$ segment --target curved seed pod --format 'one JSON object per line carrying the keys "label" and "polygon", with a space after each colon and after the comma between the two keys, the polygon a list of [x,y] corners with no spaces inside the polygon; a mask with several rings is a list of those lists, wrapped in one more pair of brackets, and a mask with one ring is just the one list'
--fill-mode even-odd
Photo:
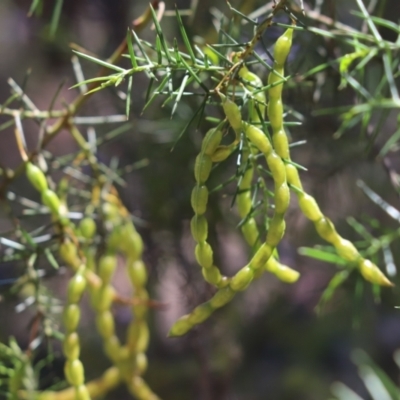
{"label": "curved seed pod", "polygon": [[210,174],[212,167],[212,161],[210,156],[201,153],[196,157],[194,174],[197,183],[202,184],[206,182]]}
{"label": "curved seed pod", "polygon": [[35,188],[41,193],[47,190],[48,188],[47,180],[45,175],[40,168],[36,166],[30,162],[27,162],[25,171],[28,179]]}
{"label": "curved seed pod", "polygon": [[75,244],[71,241],[67,239],[62,242],[59,247],[59,253],[61,258],[70,266],[74,269],[76,269],[80,267],[81,261],[79,257],[78,256],[78,251]]}
{"label": "curved seed pod", "polygon": [[191,199],[191,203],[192,207],[196,214],[201,215],[205,213],[207,205],[208,199],[208,190],[206,186],[202,185],[203,186],[198,186],[196,185],[193,190],[192,192]]}
{"label": "curved seed pod", "polygon": [[385,286],[394,286],[393,283],[388,280],[385,276],[379,269],[378,267],[369,260],[365,259],[363,259],[359,264],[359,268],[362,275],[366,280],[378,285]]}
{"label": "curved seed pod", "polygon": [[274,48],[274,60],[277,65],[282,66],[283,66],[290,52],[292,44],[293,30],[293,28],[289,28],[278,38]]}
{"label": "curved seed pod", "polygon": [[103,283],[103,284],[107,284],[110,282],[113,275],[117,266],[117,259],[115,255],[113,254],[107,254],[100,257],[98,265],[98,274],[101,279],[102,279]]}
{"label": "curved seed pod", "polygon": [[228,158],[234,151],[237,148],[236,143],[232,145],[222,145],[217,147],[217,148],[211,156],[211,159],[213,163],[221,162]]}
{"label": "curved seed pod", "polygon": [[201,242],[196,245],[195,252],[195,256],[198,263],[204,268],[211,268],[213,264],[213,252],[211,246],[206,242]]}
{"label": "curved seed pod", "polygon": [[136,354],[135,363],[135,370],[141,375],[145,373],[147,369],[148,365],[148,362],[146,354],[143,352]]}
{"label": "curved seed pod", "polygon": [[78,272],[73,276],[68,285],[67,294],[68,303],[71,304],[75,304],[79,302],[86,287],[86,279],[83,274],[84,273]]}
{"label": "curved seed pod", "polygon": [[222,100],[222,106],[225,114],[230,124],[238,137],[240,136],[242,129],[242,118],[240,110],[236,103],[221,93],[219,93],[219,95]]}
{"label": "curved seed pod", "polygon": [[222,276],[218,268],[214,266],[212,266],[208,268],[202,268],[202,274],[205,280],[209,283],[215,286],[219,287],[223,277]]}
{"label": "curved seed pod", "polygon": [[86,386],[84,385],[80,385],[75,388],[75,400],[90,400],[91,398],[88,390]]}
{"label": "curved seed pod", "polygon": [[241,291],[246,289],[247,288],[254,278],[254,272],[249,266],[242,268],[232,279],[230,283],[230,287],[235,291]]}
{"label": "curved seed pod", "polygon": [[79,386],[84,384],[84,369],[82,364],[80,360],[78,359],[74,359],[76,360],[68,361],[66,362],[64,371],[67,379],[71,385],[75,386]]}
{"label": "curved seed pod", "polygon": [[104,350],[106,355],[115,363],[119,360],[121,345],[118,337],[114,334],[104,339]]}
{"label": "curved seed pod", "polygon": [[49,189],[47,189],[42,192],[41,193],[41,197],[42,203],[48,207],[52,213],[53,214],[57,216],[60,216],[61,212],[61,204],[60,200],[55,192]]}
{"label": "curved seed pod", "polygon": [[105,285],[107,286],[102,286],[93,292],[93,297],[92,302],[94,307],[97,312],[101,312],[106,311],[110,308],[114,298],[115,294],[115,290],[109,285]]}
{"label": "curved seed pod", "polygon": [[273,274],[279,279],[284,282],[289,283],[294,283],[298,280],[300,276],[299,272],[294,270],[287,266],[279,263],[274,257],[271,257],[268,261],[265,266],[265,269]]}
{"label": "curved seed pod", "polygon": [[194,215],[192,219],[191,220],[191,232],[193,237],[196,242],[203,242],[207,240],[208,234],[208,226],[207,219],[202,215]]}
{"label": "curved seed pod", "polygon": [[80,221],[79,226],[79,230],[82,236],[86,239],[92,239],[94,236],[96,232],[96,225],[95,221],[91,218],[89,217],[85,217]]}
{"label": "curved seed pod", "polygon": [[312,221],[316,221],[320,220],[323,216],[314,198],[305,193],[303,195],[299,196],[298,200],[300,208],[305,216]]}
{"label": "curved seed pod", "polygon": [[114,319],[112,314],[111,311],[107,310],[102,312],[97,315],[96,319],[96,323],[97,329],[101,336],[106,339],[111,337],[114,335],[115,329]]}
{"label": "curved seed pod", "polygon": [[206,155],[211,156],[212,156],[218,147],[221,141],[223,136],[222,131],[216,128],[211,128],[206,134],[202,142],[201,152]]}
{"label": "curved seed pod", "polygon": [[80,343],[78,334],[75,332],[73,332],[65,336],[63,343],[63,352],[66,358],[70,360],[78,359],[80,354]]}
{"label": "curved seed pod", "polygon": [[70,304],[64,309],[63,316],[63,322],[66,329],[67,333],[71,333],[75,332],[79,323],[80,317],[80,309],[78,305],[74,304]]}
{"label": "curved seed pod", "polygon": [[147,280],[147,269],[143,261],[141,260],[135,260],[137,261],[129,262],[127,266],[129,276],[132,282],[135,287],[142,287],[146,284]]}

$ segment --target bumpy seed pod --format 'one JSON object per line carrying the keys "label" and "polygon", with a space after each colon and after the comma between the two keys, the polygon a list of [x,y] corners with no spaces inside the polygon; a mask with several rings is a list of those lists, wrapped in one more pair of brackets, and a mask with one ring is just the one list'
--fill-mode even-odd
{"label": "bumpy seed pod", "polygon": [[89,217],[85,217],[80,221],[79,226],[79,230],[82,236],[86,239],[92,239],[94,236],[96,232],[96,225],[95,221],[91,218]]}
{"label": "bumpy seed pod", "polygon": [[26,165],[26,175],[28,179],[35,188],[41,193],[48,189],[48,185],[47,182],[46,177],[40,168],[29,162]]}

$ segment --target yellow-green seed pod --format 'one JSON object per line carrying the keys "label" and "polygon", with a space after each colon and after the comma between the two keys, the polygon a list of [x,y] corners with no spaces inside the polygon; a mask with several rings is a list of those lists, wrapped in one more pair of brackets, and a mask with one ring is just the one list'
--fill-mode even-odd
{"label": "yellow-green seed pod", "polygon": [[268,139],[261,129],[253,125],[248,124],[244,123],[243,126],[244,124],[245,133],[249,140],[256,146],[259,151],[265,154],[269,154],[271,152],[272,148],[272,147]]}
{"label": "yellow-green seed pod", "polygon": [[233,145],[226,146],[222,145],[217,148],[211,156],[212,163],[216,163],[224,161],[226,159],[232,154],[236,147],[237,146]]}
{"label": "yellow-green seed pod", "polygon": [[204,303],[199,306],[195,308],[191,314],[189,314],[189,320],[193,326],[201,323],[207,319],[213,312],[213,310],[212,306],[208,303]]}
{"label": "yellow-green seed pod", "polygon": [[[272,139],[273,140],[274,148],[276,152],[281,158],[288,159],[290,158],[289,149],[288,139],[286,134],[284,130],[282,129],[277,130],[279,131],[274,132]],[[289,182],[289,177],[288,180]]]}
{"label": "yellow-green seed pod", "polygon": [[240,110],[238,106],[231,100],[227,97],[221,94],[220,93],[220,97],[222,98],[222,104],[224,112],[230,124],[238,136],[239,135],[240,135],[242,128],[242,118]]}
{"label": "yellow-green seed pod", "polygon": [[102,279],[103,283],[103,284],[107,284],[110,282],[113,275],[117,266],[117,257],[113,254],[107,254],[100,257],[98,265],[98,274],[101,279]]}
{"label": "yellow-green seed pod", "polygon": [[278,216],[280,215],[275,214],[272,219],[270,223],[269,229],[267,235],[267,240],[266,240],[269,246],[274,247],[278,245],[282,238],[284,234],[285,228],[285,222],[282,217]]}
{"label": "yellow-green seed pod", "polygon": [[330,243],[333,243],[338,237],[338,235],[332,222],[326,217],[325,217],[315,222],[315,226],[318,233],[322,238]]}
{"label": "yellow-green seed pod", "polygon": [[78,256],[78,254],[77,249],[75,244],[69,240],[65,240],[60,244],[59,251],[60,257],[70,266],[75,269],[79,267],[81,262]]}
{"label": "yellow-green seed pod", "polygon": [[294,165],[290,164],[286,164],[285,169],[286,167],[286,170],[287,182],[292,185],[297,186],[295,187],[301,190],[302,190],[302,185],[300,180],[298,171],[296,167]]}
{"label": "yellow-green seed pod", "polygon": [[138,286],[136,289],[135,287],[135,296],[141,300],[141,303],[137,304],[133,306],[133,310],[134,314],[137,319],[144,319],[148,311],[148,307],[147,302],[149,298],[149,296],[148,292],[144,288],[140,289]]}
{"label": "yellow-green seed pod", "polygon": [[222,131],[219,130],[215,128],[211,128],[206,134],[202,142],[201,152],[205,154],[205,155],[212,156],[219,145],[221,141],[223,136]]}
{"label": "yellow-green seed pod", "polygon": [[141,321],[139,322],[135,322],[131,324],[128,329],[127,338],[127,344],[130,349],[136,352],[143,352],[147,349],[150,337],[149,329],[145,321]]}
{"label": "yellow-green seed pod", "polygon": [[41,193],[47,190],[48,188],[46,177],[39,167],[36,166],[30,162],[29,161],[26,165],[26,175],[28,179],[35,188]]}
{"label": "yellow-green seed pod", "polygon": [[184,315],[184,316],[177,320],[171,328],[168,334],[168,337],[174,337],[181,336],[185,334],[191,329],[193,325],[191,323],[189,319],[189,315]]}
{"label": "yellow-green seed pod", "polygon": [[141,260],[136,260],[136,261],[128,263],[128,273],[131,281],[135,287],[142,287],[146,284],[147,280],[147,269],[143,261]]}
{"label": "yellow-green seed pod", "polygon": [[67,359],[71,360],[78,359],[80,354],[80,343],[78,334],[75,332],[73,332],[65,336],[63,343],[63,353]]}
{"label": "yellow-green seed pod", "polygon": [[111,311],[107,310],[102,312],[97,315],[96,319],[96,323],[97,329],[100,334],[103,338],[109,338],[113,336],[114,335],[115,327],[114,319],[112,314]]}
{"label": "yellow-green seed pod", "polygon": [[246,223],[242,226],[242,232],[247,242],[251,247],[255,246],[255,245],[259,239],[259,234],[256,222],[254,218],[249,218]]}
{"label": "yellow-green seed pod", "polygon": [[323,218],[323,215],[320,210],[318,206],[318,205],[313,197],[305,193],[299,195],[299,200],[298,198],[299,205],[304,215],[309,219],[314,222],[319,220]]}
{"label": "yellow-green seed pod", "polygon": [[275,99],[274,101],[270,100],[268,104],[268,115],[270,123],[271,126],[273,130],[278,130],[279,128],[280,130],[283,125],[283,105],[281,100],[279,99]]}
{"label": "yellow-green seed pod", "polygon": [[195,257],[198,263],[204,268],[211,268],[213,264],[213,251],[210,245],[206,242],[201,242],[196,245],[195,250]]}
{"label": "yellow-green seed pod", "polygon": [[198,215],[194,215],[192,219],[191,220],[191,232],[193,237],[196,242],[202,242],[206,241],[208,234],[208,225],[207,220],[204,216]]}
{"label": "yellow-green seed pod", "polygon": [[283,184],[279,187],[275,189],[275,212],[279,214],[284,214],[289,206],[290,200],[290,192],[289,188],[286,183],[284,184]]}
{"label": "yellow-green seed pod", "polygon": [[57,215],[57,216],[61,214],[61,204],[59,199],[56,193],[49,189],[47,189],[42,192],[41,193],[41,197],[42,203],[48,207],[52,213],[52,214]]}
{"label": "yellow-green seed pod", "polygon": [[[270,73],[268,79],[268,85],[274,85],[270,87],[268,91],[269,99],[271,101],[278,100],[276,99],[281,99],[283,86],[283,82],[282,78],[284,74],[284,70],[283,67],[280,67],[276,65],[274,65],[274,69]],[[273,84],[277,83],[276,85]]]}
{"label": "yellow-green seed pod", "polygon": [[282,160],[275,152],[271,152],[268,156],[267,159],[267,163],[270,170],[273,176],[274,182],[276,186],[286,185],[286,169],[284,164]]}
{"label": "yellow-green seed pod", "polygon": [[232,300],[236,293],[230,286],[226,286],[226,287],[219,289],[215,294],[208,302],[214,310],[215,309],[220,308]]}
{"label": "yellow-green seed pod", "polygon": [[232,279],[230,283],[230,287],[235,291],[241,291],[246,289],[250,284],[254,278],[254,273],[250,267],[246,266],[236,273],[236,274]]}
{"label": "yellow-green seed pod", "polygon": [[196,182],[200,184],[205,183],[209,177],[212,167],[212,161],[210,157],[210,156],[200,153],[196,158],[194,172]]}
{"label": "yellow-green seed pod", "polygon": [[63,323],[68,334],[76,331],[80,318],[80,309],[78,305],[76,304],[71,304],[65,307],[63,314]]}
{"label": "yellow-green seed pod", "polygon": [[75,388],[75,399],[73,400],[91,400],[90,394],[86,386],[85,385],[81,385]]}
{"label": "yellow-green seed pod", "polygon": [[288,28],[278,39],[276,42],[274,49],[274,59],[275,63],[281,66],[284,64],[290,52],[291,46],[292,44],[293,30],[292,28]]}
{"label": "yellow-green seed pod", "polygon": [[143,242],[141,236],[135,231],[130,232],[128,231],[126,236],[124,238],[121,248],[125,253],[126,251],[127,256],[133,259],[139,259],[141,256],[143,252]]}
{"label": "yellow-green seed pod", "polygon": [[65,364],[65,370],[64,368],[65,375],[70,384],[74,386],[79,386],[84,384],[84,369],[83,365],[79,359],[74,359],[76,360],[67,361]]}
{"label": "yellow-green seed pod", "polygon": [[106,355],[114,362],[116,362],[119,358],[119,353],[121,346],[120,342],[117,336],[116,335],[112,335],[110,336],[105,338],[104,343],[104,350]]}
{"label": "yellow-green seed pod", "polygon": [[148,362],[146,354],[143,352],[139,352],[141,353],[136,354],[135,359],[135,371],[140,375],[144,374],[146,371],[148,366]]}
{"label": "yellow-green seed pod", "polygon": [[208,268],[202,268],[202,274],[205,280],[209,283],[213,285],[218,286],[222,279],[222,276],[218,268],[214,266],[212,266]]}
{"label": "yellow-green seed pod", "polygon": [[191,204],[193,209],[195,213],[200,215],[205,213],[207,205],[208,199],[208,190],[206,186],[202,185],[201,186],[197,185],[196,185],[192,191],[191,198]]}
{"label": "yellow-green seed pod", "polygon": [[112,286],[108,285],[107,286],[103,286],[97,289],[93,295],[93,306],[97,312],[102,312],[110,309],[112,303],[115,295],[115,292]]}
{"label": "yellow-green seed pod", "polygon": [[369,260],[365,259],[364,259],[360,262],[359,267],[360,271],[362,275],[367,281],[383,286],[394,286],[393,283],[388,280],[381,271],[378,267]]}
{"label": "yellow-green seed pod", "polygon": [[277,269],[275,270],[274,275],[280,280],[286,283],[294,283],[299,279],[300,275],[300,273],[287,266],[280,264],[279,264]]}
{"label": "yellow-green seed pod", "polygon": [[346,260],[351,261],[349,262],[354,262],[360,259],[361,257],[359,253],[353,244],[348,240],[338,237],[340,238],[333,243],[335,247],[338,254]]}
{"label": "yellow-green seed pod", "polygon": [[79,226],[79,230],[82,236],[86,239],[92,239],[94,236],[96,232],[96,225],[95,221],[91,218],[89,217],[85,217],[80,221]]}
{"label": "yellow-green seed pod", "polygon": [[68,285],[67,294],[68,303],[70,304],[74,304],[79,302],[86,287],[86,279],[81,272],[77,272],[71,279]]}

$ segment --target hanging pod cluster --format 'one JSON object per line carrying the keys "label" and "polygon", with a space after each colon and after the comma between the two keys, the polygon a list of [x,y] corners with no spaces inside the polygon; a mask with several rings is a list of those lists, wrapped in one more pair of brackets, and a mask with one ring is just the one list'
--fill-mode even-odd
{"label": "hanging pod cluster", "polygon": [[[222,133],[216,129],[211,129],[204,138],[201,151],[196,160],[195,167],[196,185],[192,193],[192,207],[195,213],[191,225],[192,235],[196,242],[196,258],[201,267],[206,281],[216,286],[218,290],[211,299],[195,308],[191,313],[183,316],[170,328],[169,336],[180,336],[204,321],[217,309],[230,302],[237,292],[244,290],[266,270],[273,273],[284,282],[291,283],[297,281],[299,273],[282,264],[275,258],[276,249],[285,232],[285,214],[289,205],[291,187],[298,199],[299,206],[304,215],[313,222],[319,235],[336,248],[337,253],[351,264],[357,266],[363,277],[370,282],[385,286],[393,285],[372,262],[363,258],[352,243],[339,235],[331,221],[323,215],[313,197],[304,192],[296,165],[291,162],[288,139],[284,129],[282,93],[284,81],[284,66],[291,49],[293,29],[289,27],[278,39],[274,48],[274,64],[268,79],[268,99],[267,112],[268,122],[272,133],[271,138],[262,130],[266,101],[260,78],[248,70],[240,59],[240,52],[232,58],[238,62],[238,78],[246,91],[250,93],[248,118],[248,122],[244,121],[239,106],[227,96],[218,91],[225,116],[236,135],[236,139],[231,146],[226,146],[225,157],[216,157],[224,146],[218,146],[222,139]],[[222,161],[231,154],[238,144],[243,133],[244,139],[240,165],[241,174],[238,183],[237,208],[243,222],[241,228],[244,237],[255,253],[248,263],[231,278],[224,277],[213,263],[211,246],[207,243],[207,222],[205,216],[208,197],[208,191],[205,183],[211,172],[212,163]],[[252,213],[253,204],[251,190],[254,172],[254,158],[260,152],[264,157],[274,183],[273,214],[270,220],[265,241],[261,242],[260,233]]]}
{"label": "hanging pod cluster", "polygon": [[[67,207],[55,192],[49,189],[45,175],[37,166],[28,161],[26,168],[26,177],[41,194],[43,203],[48,206],[62,236],[62,240],[59,246],[60,257],[75,273],[68,283],[67,298],[62,318],[65,330],[63,349],[66,360],[64,371],[68,383],[75,389],[75,400],[89,400],[91,397],[89,385],[85,385],[84,367],[79,358],[80,352],[80,342],[77,329],[81,316],[79,302],[85,290],[88,290],[92,306],[96,314],[96,328],[103,340],[105,354],[118,369],[118,376],[113,378],[115,382],[124,381],[132,394],[139,400],[159,400],[158,396],[154,394],[142,377],[147,368],[146,352],[149,341],[149,331],[147,323],[147,316],[149,297],[146,287],[147,281],[147,270],[142,258],[143,242],[130,219],[130,215],[124,207],[116,194],[108,193],[102,205],[103,222],[107,234],[104,246],[100,249],[94,239],[96,232],[96,222],[89,216],[82,219],[77,227],[68,218]],[[116,334],[114,318],[111,307],[118,296],[112,284],[112,279],[119,259],[126,264],[126,271],[134,293],[130,303],[132,307],[133,318],[127,330],[126,344],[122,344]],[[59,399],[58,392],[44,392],[40,393],[38,399],[55,400]],[[90,388],[95,393],[102,392],[92,381]],[[59,392],[61,397],[63,392]]]}

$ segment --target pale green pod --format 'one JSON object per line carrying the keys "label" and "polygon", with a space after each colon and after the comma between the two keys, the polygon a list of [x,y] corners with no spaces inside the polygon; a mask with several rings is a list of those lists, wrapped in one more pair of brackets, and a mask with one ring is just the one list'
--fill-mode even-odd
{"label": "pale green pod", "polygon": [[274,50],[274,60],[277,65],[283,66],[290,52],[291,46],[292,46],[293,28],[288,28],[278,39],[275,45]]}
{"label": "pale green pod", "polygon": [[212,306],[208,303],[204,303],[199,306],[195,308],[191,314],[189,314],[188,319],[192,325],[196,325],[201,323],[207,319],[213,312],[214,311]]}
{"label": "pale green pod", "polygon": [[216,163],[224,161],[226,159],[232,154],[236,147],[236,145],[231,145],[227,146],[219,146],[214,152],[211,156],[212,163]]}
{"label": "pale green pod", "polygon": [[230,124],[238,136],[239,135],[240,135],[242,128],[242,118],[240,110],[238,106],[231,100],[227,97],[221,94],[220,93],[220,97],[222,98],[222,104],[224,112]]}
{"label": "pale green pod", "polygon": [[131,281],[136,288],[138,287],[142,287],[146,284],[147,280],[147,270],[146,266],[142,260],[136,260],[136,261],[128,263],[128,273]]}
{"label": "pale green pod", "polygon": [[212,167],[212,161],[210,156],[200,153],[196,158],[194,171],[195,179],[198,184],[202,184],[206,182],[209,177]]}
{"label": "pale green pod", "polygon": [[365,279],[370,282],[383,286],[394,286],[393,283],[388,280],[378,267],[369,260],[365,259],[363,259],[359,264],[359,266],[360,272]]}
{"label": "pale green pod", "polygon": [[212,266],[208,268],[202,268],[202,274],[205,280],[209,283],[213,285],[218,286],[222,279],[222,276],[218,268],[214,266]]}
{"label": "pale green pod", "polygon": [[184,315],[184,316],[178,319],[171,328],[168,334],[168,337],[174,337],[181,336],[187,333],[192,327],[193,326],[189,319],[189,315]]}
{"label": "pale green pod", "polygon": [[148,362],[146,354],[143,352],[139,352],[141,353],[137,353],[135,357],[135,371],[140,375],[144,374],[146,371],[148,366]]}
{"label": "pale green pod", "polygon": [[64,369],[67,379],[71,385],[75,386],[79,386],[84,384],[84,370],[83,365],[79,359],[74,359],[76,360],[67,361],[65,365],[65,369]]}
{"label": "pale green pod", "polygon": [[256,222],[254,218],[249,218],[246,222],[242,227],[242,232],[247,242],[251,247],[255,246],[257,242],[259,239],[259,233],[257,227]]}
{"label": "pale green pod", "polygon": [[26,175],[31,184],[41,193],[47,190],[48,188],[46,177],[39,167],[36,166],[30,162],[27,162],[26,167]]}
{"label": "pale green pod", "polygon": [[208,302],[212,307],[214,309],[220,308],[222,307],[232,300],[236,293],[230,286],[226,286],[226,287],[219,289],[214,295]]}
{"label": "pale green pod", "polygon": [[360,259],[361,257],[358,251],[352,243],[348,240],[344,239],[339,236],[339,237],[333,244],[335,247],[338,254],[346,260],[352,262],[354,262]]}
{"label": "pale green pod", "polygon": [[292,164],[286,164],[285,169],[286,167],[286,174],[287,182],[292,185],[297,186],[295,187],[301,190],[302,190],[302,184],[300,180],[299,174],[297,168]]}
{"label": "pale green pod", "polygon": [[212,156],[222,140],[223,135],[221,131],[215,128],[211,128],[206,134],[202,142],[201,152],[205,154],[205,155]]}
{"label": "pale green pod", "polygon": [[276,100],[271,100],[269,101],[267,111],[268,109],[268,115],[271,127],[274,130],[278,130],[282,128],[283,124],[283,105],[281,100],[279,99],[274,99]]}
{"label": "pale green pod", "polygon": [[96,232],[96,225],[95,221],[91,218],[89,217],[85,217],[80,221],[79,226],[79,230],[81,234],[85,239],[89,239],[93,238]]}
{"label": "pale green pod", "polygon": [[114,318],[111,312],[112,311],[107,310],[97,314],[96,319],[96,323],[97,329],[100,335],[104,338],[109,338],[113,336],[115,331],[115,327]]}
{"label": "pale green pod", "polygon": [[290,192],[289,188],[286,183],[284,184],[283,184],[279,187],[275,189],[275,212],[279,214],[284,214],[287,210],[289,206],[290,200]]}
{"label": "pale green pod", "polygon": [[321,211],[320,210],[318,205],[313,197],[305,193],[304,193],[300,195],[299,196],[299,200],[298,198],[299,205],[304,215],[309,219],[314,222],[318,221],[324,217]]}
{"label": "pale green pod", "polygon": [[112,303],[115,295],[115,292],[111,285],[107,285],[99,288],[94,292],[93,297],[93,306],[97,312],[102,312],[110,309]]}
{"label": "pale green pod", "polygon": [[232,279],[230,283],[230,287],[235,291],[242,291],[246,289],[250,284],[254,278],[254,272],[250,267],[246,266],[239,271],[238,271]]}
{"label": "pale green pod", "polygon": [[213,251],[210,245],[206,242],[201,242],[196,245],[195,250],[195,257],[198,263],[204,268],[211,268],[213,264]]}
{"label": "pale green pod", "polygon": [[196,185],[193,190],[191,196],[191,204],[193,209],[196,214],[201,215],[205,213],[207,205],[208,199],[208,190],[206,186],[202,185],[201,186],[197,185]]}
{"label": "pale green pod", "polygon": [[145,321],[132,322],[128,328],[127,339],[127,344],[130,350],[135,352],[143,352],[147,349],[149,341],[150,336],[149,329]]}
{"label": "pale green pod", "polygon": [[55,192],[49,189],[47,189],[42,192],[41,193],[41,197],[42,203],[48,207],[52,213],[53,214],[59,216],[61,212],[61,204],[60,200]]}
{"label": "pale green pod", "polygon": [[63,343],[63,353],[67,359],[71,360],[78,359],[80,354],[80,343],[78,334],[75,332],[73,332],[65,336]]}
{"label": "pale green pod", "polygon": [[117,257],[113,254],[107,254],[102,256],[101,256],[98,263],[98,274],[101,279],[103,282],[103,284],[107,284],[110,282],[113,275],[117,266]]}
{"label": "pale green pod", "polygon": [[[286,159],[290,159],[289,149],[289,145],[287,136],[283,128],[282,128],[275,132],[274,133],[272,138],[275,151],[281,158]],[[289,182],[289,178],[287,178],[288,180]]]}
{"label": "pale green pod", "polygon": [[86,386],[82,384],[82,385],[75,387],[75,399],[73,400],[91,400],[91,398],[88,390]]}
{"label": "pale green pod", "polygon": [[275,276],[282,281],[286,283],[296,283],[300,276],[300,273],[287,266],[281,264],[280,263],[274,273]]}
{"label": "pale green pod", "polygon": [[281,240],[284,234],[285,228],[285,222],[282,217],[276,214],[274,214],[269,226],[266,242],[267,242],[269,246],[273,247],[273,248],[277,246]]}
{"label": "pale green pod", "polygon": [[70,266],[75,269],[79,267],[80,263],[80,258],[79,260],[77,249],[75,244],[69,240],[65,240],[60,244],[59,249],[59,253],[61,258]]}
{"label": "pale green pod", "polygon": [[275,152],[271,152],[267,157],[267,163],[273,177],[275,185],[279,187],[280,186],[285,184],[286,186],[286,169],[284,164],[282,160]]}
{"label": "pale green pod", "polygon": [[244,123],[243,126],[244,124],[245,133],[249,140],[256,146],[258,150],[264,154],[268,154],[272,151],[272,147],[268,139],[265,135],[262,130],[252,125]]}
{"label": "pale green pod", "polygon": [[70,304],[74,304],[79,302],[86,287],[86,279],[82,273],[78,272],[71,279],[68,285],[67,294],[68,303]]}
{"label": "pale green pod", "polygon": [[191,232],[193,237],[196,242],[203,242],[207,240],[208,232],[208,225],[207,220],[204,216],[200,215],[194,215],[192,219],[191,220]]}
{"label": "pale green pod", "polygon": [[114,362],[116,362],[119,358],[119,353],[121,346],[120,342],[118,338],[115,334],[105,338],[104,343],[104,350],[106,355]]}
{"label": "pale green pod", "polygon": [[65,327],[67,334],[77,331],[76,330],[80,320],[80,309],[78,305],[74,304],[69,304],[71,305],[66,306],[63,313],[63,323]]}

